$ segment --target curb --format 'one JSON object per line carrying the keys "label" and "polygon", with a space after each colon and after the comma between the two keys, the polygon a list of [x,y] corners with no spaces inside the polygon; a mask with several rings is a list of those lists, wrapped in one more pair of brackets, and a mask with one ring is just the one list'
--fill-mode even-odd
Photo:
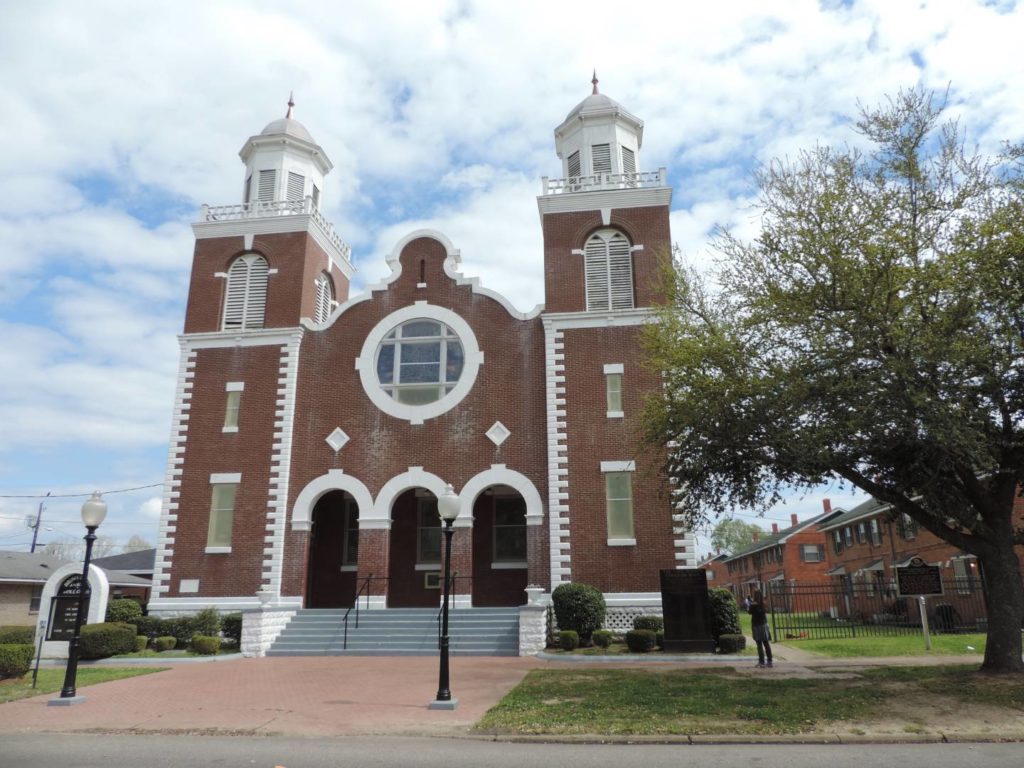
{"label": "curb", "polygon": [[521,734],[466,734],[460,738],[507,743],[585,744],[615,744],[620,745],[639,744],[690,745],[789,745],[793,744],[838,745],[957,743],[1024,743],[1024,731],[994,735],[990,733],[935,734],[813,734],[732,734],[624,735],[566,734],[535,735]]}

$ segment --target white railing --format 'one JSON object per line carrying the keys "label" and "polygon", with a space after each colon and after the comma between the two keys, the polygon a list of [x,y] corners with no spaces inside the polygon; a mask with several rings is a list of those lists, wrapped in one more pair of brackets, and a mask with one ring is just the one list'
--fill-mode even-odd
{"label": "white railing", "polygon": [[201,221],[208,222],[233,221],[293,215],[309,215],[329,240],[342,254],[346,260],[351,260],[351,249],[336,233],[333,226],[313,203],[312,197],[307,196],[301,200],[269,201],[253,201],[248,203],[218,206],[202,205]]}
{"label": "white railing", "polygon": [[552,195],[581,192],[634,188],[650,188],[667,186],[667,170],[663,167],[654,172],[621,173],[621,174],[606,173],[584,176],[555,179],[547,177],[542,177],[542,195]]}

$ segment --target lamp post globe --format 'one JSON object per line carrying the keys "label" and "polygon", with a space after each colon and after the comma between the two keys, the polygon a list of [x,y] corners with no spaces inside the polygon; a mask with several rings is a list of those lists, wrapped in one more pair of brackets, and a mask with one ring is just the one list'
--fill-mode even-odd
{"label": "lamp post globe", "polygon": [[79,595],[73,635],[69,643],[65,679],[59,698],[49,703],[76,703],[85,699],[76,695],[76,683],[78,656],[81,627],[85,618],[85,607],[90,594],[88,577],[92,547],[96,537],[95,531],[104,520],[107,512],[107,506],[98,490],[82,505],[81,516],[87,530],[85,538],[86,546],[81,580],[79,586]]}
{"label": "lamp post globe", "polygon": [[444,585],[442,609],[442,623],[440,643],[439,682],[436,698],[429,706],[438,709],[454,709],[457,704],[456,700],[452,699],[449,681],[449,639],[448,630],[451,571],[450,561],[453,530],[452,525],[459,512],[460,501],[451,484],[447,484],[443,493],[437,499],[439,516],[444,523],[445,545],[444,568]]}

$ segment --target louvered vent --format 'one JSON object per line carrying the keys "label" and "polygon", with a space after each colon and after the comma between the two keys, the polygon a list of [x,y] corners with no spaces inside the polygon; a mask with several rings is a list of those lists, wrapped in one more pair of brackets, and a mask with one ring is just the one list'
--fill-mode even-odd
{"label": "louvered vent", "polygon": [[611,172],[611,156],[609,144],[602,144],[598,145],[593,145],[592,150],[593,172],[594,174]]}
{"label": "louvered vent", "polygon": [[315,322],[320,323],[324,322],[329,318],[333,299],[333,293],[331,281],[327,275],[323,273],[317,278],[316,285],[316,301],[314,315]]}
{"label": "louvered vent", "polygon": [[251,201],[252,181],[252,175],[250,174],[247,178],[245,182],[244,191],[244,196],[243,203],[247,204]]}
{"label": "louvered vent", "polygon": [[622,146],[622,158],[623,174],[635,174],[636,172],[635,156],[633,150]]}
{"label": "louvered vent", "polygon": [[576,177],[580,176],[580,156],[578,151],[571,154],[568,159],[568,177]]}
{"label": "louvered vent", "polygon": [[273,201],[276,181],[276,170],[261,170],[259,174],[258,200],[266,202]]}
{"label": "louvered vent", "polygon": [[588,311],[627,309],[634,307],[631,250],[630,242],[620,233],[611,229],[598,231],[588,241],[584,249],[586,294]]}
{"label": "louvered vent", "polygon": [[288,172],[287,200],[292,201],[299,201],[303,199],[304,195],[305,178],[303,175],[292,172]]}
{"label": "louvered vent", "polygon": [[228,275],[223,326],[224,330],[237,329],[263,328],[267,293],[268,265],[264,258],[255,254],[249,254],[235,260],[228,271]]}

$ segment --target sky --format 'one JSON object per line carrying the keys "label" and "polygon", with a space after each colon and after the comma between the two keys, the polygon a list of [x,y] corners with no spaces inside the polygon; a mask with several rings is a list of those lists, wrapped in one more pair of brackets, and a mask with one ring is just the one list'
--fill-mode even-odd
{"label": "sky", "polygon": [[[201,206],[240,203],[244,168],[237,154],[246,139],[283,114],[292,91],[296,114],[335,164],[322,193],[322,208],[354,253],[356,293],[387,275],[385,257],[404,234],[424,226],[444,232],[461,251],[463,273],[508,296],[521,311],[543,303],[542,245],[536,201],[543,176],[561,176],[552,131],[589,91],[596,68],[601,90],[646,122],[639,170],[667,169],[673,192],[671,234],[686,258],[702,270],[715,268],[710,234],[721,225],[749,238],[758,233],[752,172],[764,163],[819,144],[857,143],[850,127],[859,103],[873,106],[901,88],[949,89],[948,114],[959,119],[970,143],[990,152],[1024,131],[1024,60],[1017,51],[1024,34],[1024,9],[1015,2],[825,1],[678,3],[412,1],[408,2],[200,2],[6,1],[0,33],[0,276],[0,549],[27,549],[32,536],[24,521],[48,491],[38,541],[83,536],[79,512],[84,493],[102,489],[111,511],[98,533],[124,543],[134,534],[155,543],[193,241],[191,230]],[[760,521],[765,528],[818,514],[824,497],[847,509],[859,500],[837,486],[790,498]]]}

